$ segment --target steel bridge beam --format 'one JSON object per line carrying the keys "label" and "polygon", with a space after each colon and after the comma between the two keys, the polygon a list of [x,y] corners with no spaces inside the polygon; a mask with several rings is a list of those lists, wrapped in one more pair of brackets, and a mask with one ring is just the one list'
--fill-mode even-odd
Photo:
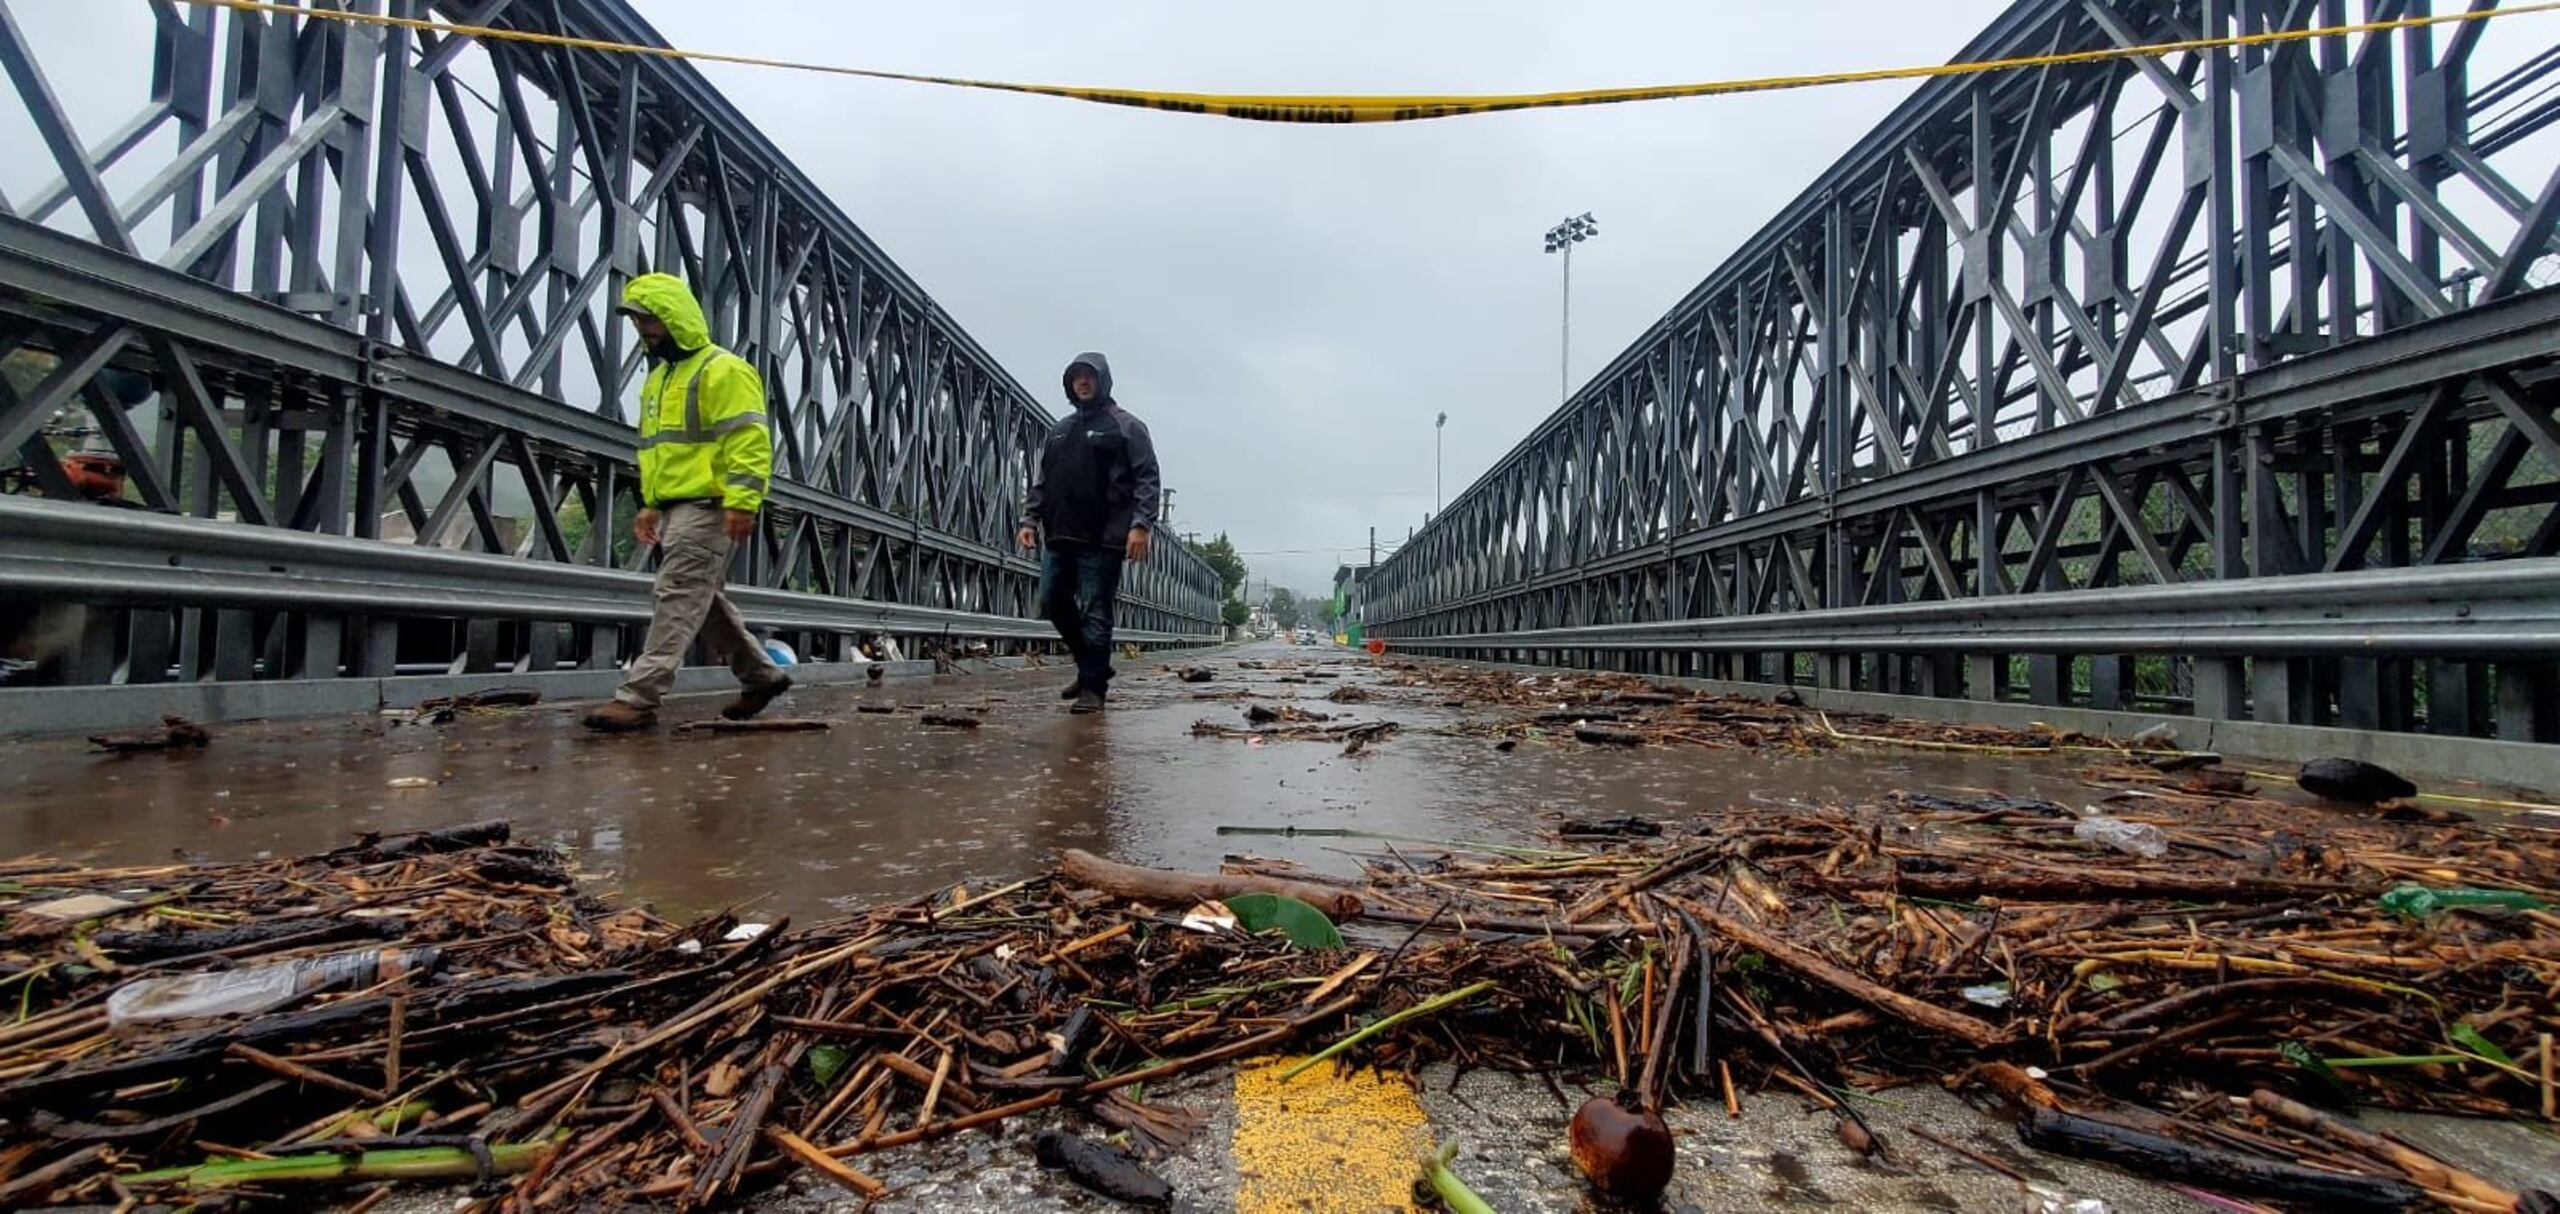
{"label": "steel bridge beam", "polygon": [[[2144,628],[2135,591],[2299,596],[2302,604],[2481,562],[2526,567],[2560,554],[2559,172],[2549,151],[2560,65],[2533,16],[2443,31],[2420,30],[1946,79],[1926,84],[1360,586],[1365,629],[1400,649],[2103,709],[2139,706],[2272,722],[2560,740],[2560,669],[2537,634],[2372,616],[2343,601],[2332,618]],[[2255,0],[2021,0],[1961,52],[1963,60],[2105,48],[2427,12],[2425,3]]]}
{"label": "steel bridge beam", "polygon": [[[510,581],[626,597],[650,555],[624,539],[637,504],[628,400],[646,366],[610,309],[630,276],[664,269],[693,284],[720,339],[760,368],[776,427],[776,488],[731,582],[808,630],[823,655],[899,622],[1010,646],[1033,643],[1037,566],[1012,547],[1012,528],[1048,411],[693,68],[679,61],[460,39],[298,16],[156,5],[149,44],[47,56],[0,0],[0,68],[42,140],[56,180],[0,205],[0,361],[41,375],[0,395],[0,445],[13,491],[68,496],[60,443],[88,429],[124,455],[140,506],[260,533],[241,542],[295,544],[308,535],[466,551],[527,566]],[[307,609],[231,587],[106,618],[58,679],[377,675],[426,654],[468,665],[545,660],[612,662],[636,631],[623,604],[561,603],[553,620],[589,623],[567,652],[528,648],[548,628],[498,628],[535,600],[503,596],[448,626],[393,592],[368,605],[352,575]],[[1150,644],[1208,638],[1218,632],[1216,574],[1170,534],[1124,581],[1122,623]],[[620,0],[351,0],[360,10],[663,45]],[[60,104],[52,78],[120,61],[133,65],[135,108],[102,139]],[[66,581],[45,592],[54,602],[84,598]],[[101,585],[91,601],[134,601]]]}

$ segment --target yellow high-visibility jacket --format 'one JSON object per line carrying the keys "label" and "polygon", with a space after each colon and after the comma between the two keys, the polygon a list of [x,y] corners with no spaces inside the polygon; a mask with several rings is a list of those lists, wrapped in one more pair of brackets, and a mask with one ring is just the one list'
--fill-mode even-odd
{"label": "yellow high-visibility jacket", "polygon": [[638,454],[642,500],[652,508],[686,500],[717,501],[728,509],[753,512],[761,508],[771,481],[772,444],[761,377],[748,361],[712,343],[703,310],[684,282],[671,275],[653,272],[633,279],[624,290],[623,307],[648,311],[664,324],[683,357],[653,366],[641,388]]}

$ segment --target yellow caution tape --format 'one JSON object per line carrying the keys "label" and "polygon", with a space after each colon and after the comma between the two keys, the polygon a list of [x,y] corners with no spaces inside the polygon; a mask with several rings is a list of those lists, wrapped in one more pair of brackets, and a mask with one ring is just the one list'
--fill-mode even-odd
{"label": "yellow caution tape", "polygon": [[1047,96],[1097,103],[1262,122],[1336,124],[1399,122],[1528,109],[1593,106],[2098,63],[2393,31],[2560,11],[2560,0],[2436,15],[1980,61],[1677,84],[1520,94],[1392,95],[1256,95],[1210,94],[1007,82],[917,74],[648,45],[334,9],[319,9],[271,0],[183,0],[196,5],[408,29],[445,35],[663,58],[773,68],[862,78]]}

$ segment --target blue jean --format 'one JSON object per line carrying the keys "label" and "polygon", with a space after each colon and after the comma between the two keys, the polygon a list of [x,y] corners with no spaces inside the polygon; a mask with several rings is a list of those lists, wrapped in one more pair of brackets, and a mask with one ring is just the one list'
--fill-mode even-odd
{"label": "blue jean", "polygon": [[1055,627],[1076,659],[1079,681],[1090,690],[1105,691],[1114,673],[1111,662],[1116,601],[1125,554],[1117,548],[1077,546],[1048,547],[1044,555],[1039,601],[1042,614]]}

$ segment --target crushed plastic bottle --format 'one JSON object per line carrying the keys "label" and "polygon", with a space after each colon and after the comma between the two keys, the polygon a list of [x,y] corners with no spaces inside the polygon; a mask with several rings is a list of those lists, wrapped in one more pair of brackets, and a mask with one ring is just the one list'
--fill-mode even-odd
{"label": "crushed plastic bottle", "polygon": [[2012,989],[2010,984],[2004,982],[1964,987],[1960,993],[1970,1002],[1994,1009],[2005,1007],[2012,999]]}
{"label": "crushed plastic bottle", "polygon": [[2519,891],[2466,888],[2434,889],[2413,883],[2403,883],[2386,892],[2377,900],[2385,910],[2408,919],[2423,919],[2443,910],[2466,907],[2493,907],[2514,910],[2546,910],[2548,905],[2531,895]]}
{"label": "crushed plastic bottle", "polygon": [[2083,817],[2073,830],[2075,838],[2104,844],[2121,851],[2147,859],[2158,859],[2166,855],[2169,844],[2166,835],[2155,825],[2127,821],[2102,814],[2091,813]]}
{"label": "crushed plastic bottle", "polygon": [[243,969],[137,980],[117,989],[106,1001],[110,1030],[257,1015],[281,1008],[309,995],[330,989],[370,985],[393,977],[430,971],[440,958],[440,949],[431,946],[414,949],[383,948],[355,950]]}

